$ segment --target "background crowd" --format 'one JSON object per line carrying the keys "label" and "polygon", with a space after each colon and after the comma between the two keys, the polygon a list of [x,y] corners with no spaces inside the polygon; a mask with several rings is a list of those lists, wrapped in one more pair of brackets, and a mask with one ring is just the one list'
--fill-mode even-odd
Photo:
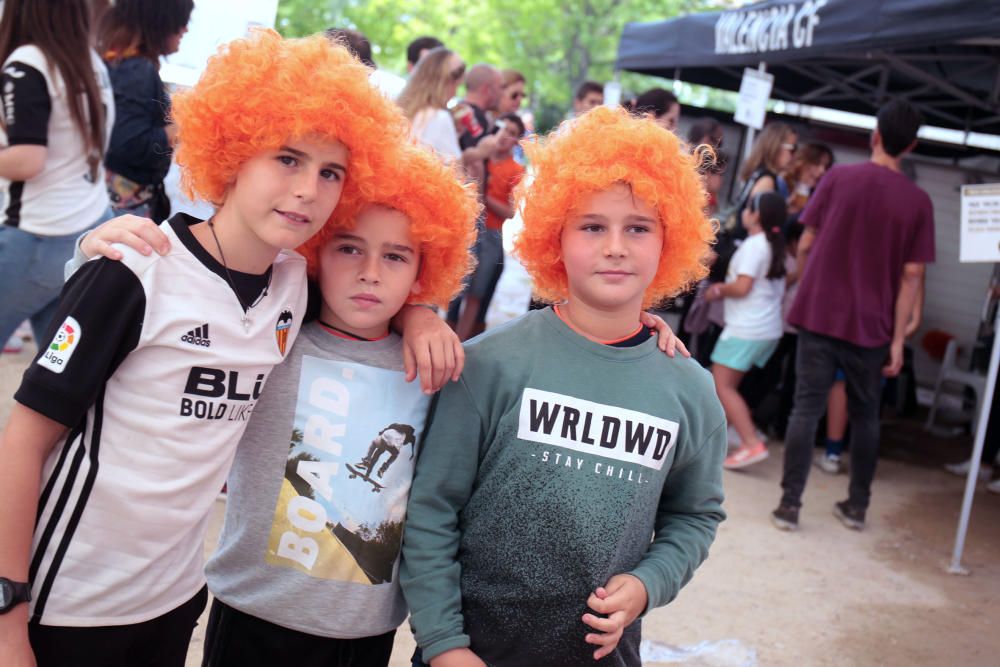
{"label": "background crowd", "polygon": [[[909,103],[893,100],[880,109],[867,162],[835,166],[831,147],[808,139],[803,128],[772,121],[758,135],[736,178],[739,186],[730,202],[720,189],[734,160],[725,153],[723,127],[709,116],[688,122],[682,149],[698,157],[707,210],[720,224],[710,276],[663,306],[678,315],[679,333],[696,359],[710,371],[729,425],[730,453],[723,466],[733,471],[750,467],[769,457],[768,439],[785,440],[781,496],[770,520],[779,530],[797,530],[804,491],[812,466],[833,476],[850,469],[847,497],[832,509],[847,529],[864,529],[878,459],[881,404],[905,364],[905,344],[920,325],[925,265],[935,260],[933,208],[929,197],[902,172],[902,160],[915,147],[922,118]],[[6,2],[0,44],[3,73],[6,146],[0,153],[0,177],[8,182],[0,236],[0,340],[8,341],[4,352],[18,352],[26,335],[16,328],[27,321],[37,341],[46,340],[67,262],[80,236],[116,215],[131,214],[162,222],[172,211],[164,186],[177,136],[170,114],[171,98],[159,72],[160,59],[178,50],[193,10],[193,0],[119,0],[95,17],[83,2],[67,2],[55,29],[28,11],[15,23],[15,3]],[[447,321],[463,341],[484,331],[488,310],[504,268],[503,226],[518,215],[512,203],[515,187],[532,169],[520,143],[535,130],[532,114],[522,108],[530,82],[524,74],[501,63],[470,63],[439,38],[423,35],[407,47],[407,79],[401,83],[376,69],[369,40],[357,30],[330,28],[325,37],[344,45],[371,70],[371,79],[407,117],[410,135],[475,188],[482,211],[476,223],[476,268],[446,312]],[[625,100],[621,106],[672,133],[679,133],[682,107],[670,89],[654,88]],[[566,118],[581,116],[606,105],[604,83],[586,80],[576,88]],[[1000,446],[1000,415],[996,395],[983,458],[987,478]],[[817,431],[824,417],[823,450],[816,455]],[[1000,479],[986,485],[1000,494]]]}
{"label": "background crowd", "polygon": [[[69,34],[52,34],[39,24],[28,34],[12,35],[9,20],[0,34],[0,49],[6,61],[30,48],[41,66],[18,80],[17,112],[38,119],[25,136],[11,136],[0,160],[0,175],[10,181],[0,267],[7,287],[0,303],[0,336],[8,353],[20,350],[30,327],[37,339],[45,330],[62,283],[62,268],[78,235],[117,214],[129,213],[163,222],[171,211],[163,183],[171,164],[175,133],[169,115],[170,99],[159,73],[160,58],[177,51],[193,10],[193,0],[123,0],[101,10],[100,16],[63,16]],[[685,139],[690,151],[706,146],[713,150],[702,162],[708,212],[722,222],[710,278],[666,306],[680,315],[679,334],[702,364],[711,368],[730,421],[730,442],[736,449],[726,466],[739,469],[767,457],[767,437],[784,438],[796,402],[798,329],[792,312],[815,233],[801,223],[809,202],[835,159],[829,145],[801,140],[798,129],[784,122],[769,122],[738,169],[736,195],[727,203],[720,191],[730,159],[724,151],[722,126],[707,116],[689,123]],[[496,63],[469,64],[436,36],[419,36],[406,47],[408,79],[402,80],[376,68],[369,40],[357,30],[330,28],[326,35],[344,44],[372,70],[372,81],[397,103],[411,123],[411,135],[476,183],[483,209],[474,250],[479,264],[462,294],[450,306],[446,317],[463,341],[481,332],[505,262],[501,228],[513,216],[512,194],[527,165],[519,142],[534,131],[534,115],[522,107],[530,84],[523,73]],[[932,221],[926,196],[920,191],[922,262],[900,262],[899,249],[890,257],[866,257],[886,290],[871,312],[857,315],[882,319],[883,329],[876,337],[839,332],[843,339],[873,350],[891,342],[894,355],[897,333],[905,338],[919,327],[923,299],[922,270],[904,276],[904,265],[933,261]],[[824,471],[835,475],[844,469],[845,437],[858,431],[846,370],[838,364],[818,415],[825,415],[825,451],[815,462]],[[881,120],[873,146],[873,165],[885,156],[884,170],[899,172],[899,159],[911,149],[920,121],[911,110],[894,109]],[[682,106],[671,91],[656,87],[623,101],[625,107],[676,133]],[[568,118],[605,104],[605,84],[586,80],[576,88]],[[912,282],[913,309],[901,332],[893,332],[891,306]],[[859,278],[841,297],[866,301],[873,284]],[[63,87],[70,80],[84,91],[82,98],[43,94]],[[72,177],[75,164],[86,164],[91,177],[81,181]],[[890,151],[883,148],[885,132],[901,133]],[[837,250],[857,255],[858,239]],[[82,67],[93,55],[90,34],[101,62]],[[827,275],[821,281],[842,284],[842,276]],[[891,360],[888,375],[898,373],[899,360]],[[878,404],[882,380],[868,403]],[[838,203],[856,195],[836,193]],[[989,446],[984,461],[993,464]]]}

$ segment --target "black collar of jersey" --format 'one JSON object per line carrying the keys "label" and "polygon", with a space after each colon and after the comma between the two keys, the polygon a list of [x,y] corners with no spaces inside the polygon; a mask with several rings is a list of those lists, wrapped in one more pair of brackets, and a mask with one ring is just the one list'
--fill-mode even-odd
{"label": "black collar of jersey", "polygon": [[[185,213],[178,213],[169,219],[169,224],[177,236],[188,250],[207,268],[222,278],[229,285],[231,280],[227,274],[226,267],[213,257],[197,240],[188,227],[203,221]],[[269,283],[273,265],[262,274],[252,274],[241,272],[230,268],[228,273],[232,278],[231,287],[238,291],[238,297],[241,303],[250,304],[255,303]]]}
{"label": "black collar of jersey", "polygon": [[652,331],[648,328],[643,326],[632,336],[624,340],[608,344],[609,347],[625,348],[638,346],[650,339],[653,335]]}

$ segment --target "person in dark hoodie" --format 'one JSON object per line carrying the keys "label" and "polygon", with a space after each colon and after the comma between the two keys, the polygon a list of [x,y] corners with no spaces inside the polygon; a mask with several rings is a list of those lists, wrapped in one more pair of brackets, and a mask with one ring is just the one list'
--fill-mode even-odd
{"label": "person in dark hoodie", "polygon": [[174,127],[168,120],[170,102],[159,73],[159,58],[177,52],[193,9],[193,0],[119,0],[103,15],[99,35],[99,51],[108,68],[115,96],[116,118],[105,162],[109,195],[115,214],[133,214],[160,222],[169,217],[170,207],[162,184],[170,166],[175,135]]}

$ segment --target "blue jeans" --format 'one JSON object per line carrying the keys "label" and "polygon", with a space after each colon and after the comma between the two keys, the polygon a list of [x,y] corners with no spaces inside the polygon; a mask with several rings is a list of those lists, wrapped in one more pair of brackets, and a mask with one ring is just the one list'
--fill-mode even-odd
{"label": "blue jeans", "polygon": [[881,370],[888,357],[889,346],[866,348],[838,339],[802,330],[799,334],[796,361],[796,382],[794,404],[785,435],[785,452],[782,482],[783,493],[781,504],[799,508],[811,466],[817,425],[825,411],[827,399],[838,369],[842,369],[846,378],[849,417],[851,426],[850,444],[851,448],[850,480],[848,504],[862,510],[867,509],[870,499],[870,490],[877,464],[880,431],[879,414],[882,379]]}
{"label": "blue jeans", "polygon": [[113,216],[132,215],[145,218],[151,218],[151,207],[149,203],[145,203],[132,207],[112,207]]}
{"label": "blue jeans", "polygon": [[[22,321],[29,320],[36,340],[40,345],[45,340],[64,281],[63,271],[64,265],[73,255],[75,242],[82,232],[64,236],[41,236],[6,225],[0,225],[0,341],[6,342]],[[109,209],[91,228],[109,219],[112,215]]]}
{"label": "blue jeans", "polygon": [[504,255],[501,231],[487,228],[479,221],[477,239],[473,249],[477,262],[474,272],[467,278],[467,284],[460,295],[454,299],[449,306],[447,320],[458,322],[462,302],[467,294],[481,299],[476,322],[481,323],[485,322],[487,312],[504,267]]}

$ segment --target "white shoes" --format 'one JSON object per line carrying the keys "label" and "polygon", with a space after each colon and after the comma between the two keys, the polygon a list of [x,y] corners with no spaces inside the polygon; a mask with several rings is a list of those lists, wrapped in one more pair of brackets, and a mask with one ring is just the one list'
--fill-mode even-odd
{"label": "white shoes", "polygon": [[15,354],[23,351],[24,345],[24,341],[31,338],[32,332],[29,321],[25,321],[20,324],[16,330],[11,336],[10,339],[4,342],[3,349],[3,354]]}
{"label": "white shoes", "polygon": [[[944,469],[948,472],[957,476],[964,477],[968,475],[971,465],[971,460],[967,460],[957,463],[944,465]],[[978,474],[978,481],[982,482],[991,480],[992,474],[992,466],[982,464],[979,469]],[[1000,493],[1000,488],[996,492]]]}
{"label": "white shoes", "polygon": [[23,351],[24,344],[22,339],[17,335],[15,334],[11,336],[9,340],[4,343],[3,348],[3,354],[16,354]]}
{"label": "white shoes", "polygon": [[836,454],[832,454],[824,452],[814,459],[814,464],[827,474],[836,475],[842,471],[842,463],[841,456]]}

